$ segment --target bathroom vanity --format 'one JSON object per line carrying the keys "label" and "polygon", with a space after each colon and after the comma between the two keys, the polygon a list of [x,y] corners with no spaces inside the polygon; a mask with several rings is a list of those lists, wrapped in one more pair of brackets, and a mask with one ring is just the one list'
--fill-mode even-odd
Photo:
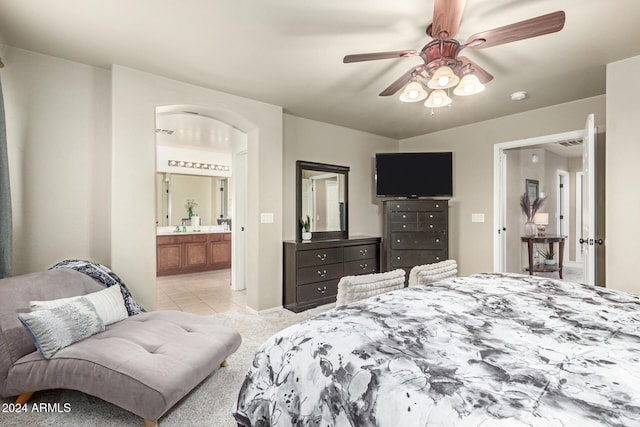
{"label": "bathroom vanity", "polygon": [[211,232],[190,232],[165,232],[157,234],[157,276],[172,275],[231,268],[231,231]]}

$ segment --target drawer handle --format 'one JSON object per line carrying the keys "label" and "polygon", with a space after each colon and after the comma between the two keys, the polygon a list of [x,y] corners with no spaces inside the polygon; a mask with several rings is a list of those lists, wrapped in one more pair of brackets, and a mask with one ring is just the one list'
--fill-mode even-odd
{"label": "drawer handle", "polygon": [[397,239],[397,243],[400,243],[402,241],[399,239]]}
{"label": "drawer handle", "polygon": [[403,228],[406,228],[408,226],[405,224],[403,224]]}
{"label": "drawer handle", "polygon": [[404,219],[406,219],[406,215],[403,214],[402,217]]}
{"label": "drawer handle", "polygon": [[369,252],[368,251],[367,249],[362,249],[358,252],[360,252],[360,254],[364,256],[365,255]]}
{"label": "drawer handle", "polygon": [[433,218],[433,214],[430,214],[429,217],[432,218]]}
{"label": "drawer handle", "polygon": [[327,255],[326,254],[325,252],[324,254],[320,255],[319,253],[317,256],[317,258],[322,261],[326,260]]}
{"label": "drawer handle", "polygon": [[368,264],[366,263],[362,264],[360,264],[359,267],[363,270],[365,270],[368,266]]}
{"label": "drawer handle", "polygon": [[436,204],[435,207],[438,208],[441,206],[438,204]]}
{"label": "drawer handle", "polygon": [[440,260],[440,257],[438,256],[435,257],[436,260]]}
{"label": "drawer handle", "polygon": [[321,270],[323,271],[318,270],[317,273],[320,277],[325,277],[327,273],[327,271],[325,270]]}
{"label": "drawer handle", "polygon": [[430,224],[429,227],[432,228],[435,226],[432,224]]}
{"label": "drawer handle", "polygon": [[317,288],[319,292],[323,294],[325,293],[327,289],[325,285],[324,287],[320,288],[320,287]]}
{"label": "drawer handle", "polygon": [[395,206],[398,208],[400,208],[400,205],[398,204]]}
{"label": "drawer handle", "polygon": [[438,243],[440,242],[440,239],[436,239],[435,242]]}
{"label": "drawer handle", "polygon": [[396,259],[399,260],[402,258],[399,256],[397,256]]}

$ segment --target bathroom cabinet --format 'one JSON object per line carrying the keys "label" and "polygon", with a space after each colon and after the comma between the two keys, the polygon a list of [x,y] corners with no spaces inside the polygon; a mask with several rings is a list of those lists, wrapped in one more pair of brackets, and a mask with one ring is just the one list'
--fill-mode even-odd
{"label": "bathroom cabinet", "polygon": [[172,275],[229,268],[231,268],[231,231],[221,233],[199,233],[164,235],[157,236],[157,276]]}

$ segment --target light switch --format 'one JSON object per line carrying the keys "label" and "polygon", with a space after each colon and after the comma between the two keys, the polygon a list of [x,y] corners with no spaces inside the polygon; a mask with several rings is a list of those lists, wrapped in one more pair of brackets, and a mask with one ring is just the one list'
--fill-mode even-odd
{"label": "light switch", "polygon": [[472,222],[479,223],[483,223],[485,222],[485,218],[483,213],[472,213]]}
{"label": "light switch", "polygon": [[260,216],[261,223],[274,223],[274,214],[272,213],[261,213]]}

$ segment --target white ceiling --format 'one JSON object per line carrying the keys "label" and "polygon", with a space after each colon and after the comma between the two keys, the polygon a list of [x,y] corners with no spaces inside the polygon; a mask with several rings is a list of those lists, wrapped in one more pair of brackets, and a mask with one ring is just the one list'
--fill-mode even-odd
{"label": "white ceiling", "polygon": [[[287,113],[399,139],[605,93],[605,68],[608,63],[640,54],[640,0],[468,0],[457,39],[464,41],[469,35],[558,10],[566,11],[566,24],[561,32],[481,50],[466,49],[463,53],[496,77],[482,94],[464,98],[455,97],[453,106],[439,110],[433,116],[421,103],[407,104],[399,102],[397,96],[383,98],[376,95],[420,61],[418,57],[343,64],[341,59],[347,54],[422,48],[429,40],[424,30],[432,20],[433,0],[136,0],[66,0],[62,2],[43,0],[1,0],[0,5],[0,43],[105,68],[118,64],[206,87],[282,106]],[[526,90],[531,97],[521,102],[510,101],[509,94],[518,90]]]}
{"label": "white ceiling", "polygon": [[[183,108],[178,108],[172,111],[156,112],[156,145],[179,147],[200,150],[207,150],[230,153],[232,152],[232,135],[233,129],[230,125]],[[169,133],[164,131],[174,132]]]}

